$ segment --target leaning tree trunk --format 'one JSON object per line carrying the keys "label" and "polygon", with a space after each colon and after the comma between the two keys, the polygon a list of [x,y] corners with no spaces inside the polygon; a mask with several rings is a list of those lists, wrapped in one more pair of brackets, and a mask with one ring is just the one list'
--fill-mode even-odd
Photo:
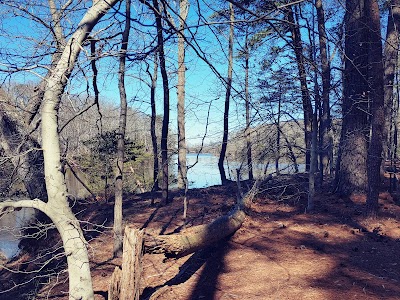
{"label": "leaning tree trunk", "polygon": [[208,224],[191,227],[177,234],[165,235],[154,235],[146,234],[144,246],[147,253],[162,253],[167,257],[181,257],[211,245],[220,240],[231,235],[241,227],[246,215],[245,211],[249,208],[252,201],[258,191],[258,187],[259,183],[253,185],[252,189],[243,197],[240,197],[238,202],[234,208],[226,215],[220,217]]}
{"label": "leaning tree trunk", "polygon": [[47,204],[39,199],[0,203],[0,208],[13,207],[32,207],[41,210],[52,220],[61,236],[68,266],[69,282],[69,299],[94,299],[87,247],[87,243],[82,233],[79,222],[70,208],[67,196],[67,191],[61,166],[60,144],[58,128],[58,110],[65,87],[84,43],[93,28],[104,14],[119,1],[111,0],[109,1],[97,1],[88,10],[66,44],[59,61],[52,69],[46,85],[41,113],[42,119],[42,146],[44,158],[46,188],[48,197]]}
{"label": "leaning tree trunk", "polygon": [[224,111],[223,136],[220,154],[218,164],[219,171],[222,184],[226,184],[227,180],[225,171],[224,166],[224,162],[226,154],[228,140],[229,126],[229,115],[230,97],[232,85],[233,60],[233,50],[234,28],[234,11],[232,3],[229,3],[230,11],[230,32],[229,36],[228,65],[228,76],[226,84],[226,90]]}
{"label": "leaning tree trunk", "polygon": [[125,85],[125,68],[126,56],[129,38],[130,26],[130,10],[131,2],[130,0],[126,0],[125,21],[125,28],[122,37],[118,77],[118,85],[120,96],[120,105],[119,128],[117,143],[117,164],[115,182],[115,194],[114,217],[114,247],[113,249],[114,257],[120,257],[122,254],[123,234],[122,226],[123,212],[122,214],[123,182],[124,156],[125,150],[125,136],[127,116],[127,101]]}
{"label": "leaning tree trunk", "polygon": [[304,119],[305,138],[306,156],[306,171],[308,171],[310,167],[310,163],[312,132],[312,118],[313,112],[310,94],[307,84],[307,76],[305,67],[305,61],[303,51],[300,28],[296,20],[295,20],[293,11],[290,6],[287,10],[287,15],[291,32],[291,38],[293,43],[293,47],[296,59],[298,70],[301,89],[302,100]]}

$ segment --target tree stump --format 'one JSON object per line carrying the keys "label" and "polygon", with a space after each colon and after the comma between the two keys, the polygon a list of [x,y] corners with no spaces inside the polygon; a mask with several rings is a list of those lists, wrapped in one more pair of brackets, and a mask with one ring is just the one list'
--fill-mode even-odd
{"label": "tree stump", "polygon": [[110,280],[108,292],[108,300],[119,300],[120,291],[121,273],[121,269],[117,266],[116,266]]}
{"label": "tree stump", "polygon": [[123,245],[122,270],[120,268],[116,267],[112,275],[109,286],[108,299],[113,300],[119,299],[120,300],[138,300],[140,295],[140,287],[139,289],[142,266],[141,264],[143,252],[143,230],[136,229],[132,226],[127,225],[125,229]]}

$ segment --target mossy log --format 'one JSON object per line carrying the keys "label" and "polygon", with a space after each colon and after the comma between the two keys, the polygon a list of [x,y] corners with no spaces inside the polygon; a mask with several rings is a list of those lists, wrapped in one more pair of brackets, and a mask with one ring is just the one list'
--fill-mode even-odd
{"label": "mossy log", "polygon": [[254,185],[252,189],[243,197],[238,198],[238,202],[235,206],[229,213],[218,218],[211,223],[188,228],[177,234],[165,235],[154,235],[146,234],[144,244],[146,253],[164,253],[166,257],[181,257],[211,245],[218,241],[231,235],[237,231],[241,227],[246,215],[245,211],[249,206],[258,190],[257,185]]}

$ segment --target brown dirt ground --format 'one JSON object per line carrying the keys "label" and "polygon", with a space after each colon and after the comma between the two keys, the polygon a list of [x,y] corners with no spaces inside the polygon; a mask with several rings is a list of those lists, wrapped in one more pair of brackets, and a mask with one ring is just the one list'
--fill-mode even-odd
{"label": "brown dirt ground", "polygon": [[[341,198],[327,192],[316,195],[316,211],[312,214],[305,214],[306,195],[302,193],[301,184],[291,186],[267,188],[256,197],[243,225],[232,237],[212,247],[182,258],[166,260],[163,255],[145,254],[143,260],[142,299],[178,300],[191,299],[335,299],[400,299],[400,202],[387,192],[380,193],[380,213],[377,219],[366,219],[363,215],[365,197]],[[134,195],[124,198],[124,213],[126,222],[153,232],[166,234],[179,231],[182,227],[182,195],[173,191],[173,203],[164,207],[150,207],[150,194]],[[189,201],[188,226],[204,224],[229,211],[236,198],[236,188],[233,184],[228,187],[213,187],[189,191]],[[106,299],[108,285],[113,269],[122,262],[118,259],[112,259],[112,235],[110,227],[102,232],[93,234],[90,246],[93,280],[96,299]],[[87,228],[94,227],[89,223],[99,223],[111,226],[113,204],[100,201],[80,206],[81,217],[88,221]],[[68,281],[65,273],[54,278],[41,289],[36,299],[67,299]],[[0,279],[10,281],[11,277],[2,270],[0,274]],[[11,293],[0,295],[0,299],[10,299]],[[12,299],[23,299],[13,295]]]}

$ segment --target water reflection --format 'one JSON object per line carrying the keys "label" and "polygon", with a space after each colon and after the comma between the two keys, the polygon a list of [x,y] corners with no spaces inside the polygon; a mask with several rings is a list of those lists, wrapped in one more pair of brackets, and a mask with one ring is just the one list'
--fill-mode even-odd
{"label": "water reflection", "polygon": [[21,210],[6,214],[0,217],[0,254],[4,255],[7,260],[11,258],[18,254],[19,250],[18,244],[19,244],[21,236],[21,229],[30,223],[35,216],[35,210],[32,208],[22,208]]}

